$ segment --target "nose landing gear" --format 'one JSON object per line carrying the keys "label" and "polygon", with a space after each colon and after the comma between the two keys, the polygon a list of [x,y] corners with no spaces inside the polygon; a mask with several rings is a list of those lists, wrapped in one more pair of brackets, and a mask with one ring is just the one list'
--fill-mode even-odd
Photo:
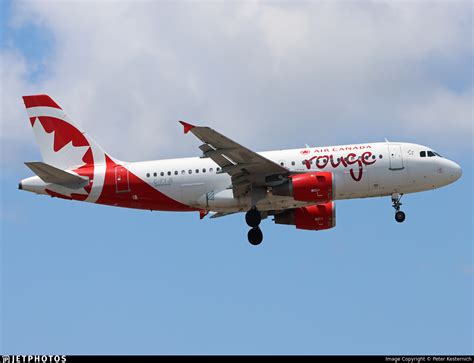
{"label": "nose landing gear", "polygon": [[247,223],[251,228],[248,233],[248,238],[249,242],[253,245],[258,245],[262,242],[263,238],[263,234],[259,226],[261,220],[261,216],[260,212],[255,208],[257,207],[252,207],[246,214],[245,218]]}
{"label": "nose landing gear", "polygon": [[402,211],[397,211],[395,214],[395,220],[400,223],[402,223],[405,219],[405,213]]}
{"label": "nose landing gear", "polygon": [[392,193],[392,205],[396,211],[395,215],[395,219],[398,223],[402,223],[405,219],[405,213],[402,211],[400,211],[400,207],[402,204],[400,201],[401,198],[403,194],[394,193],[393,195]]}

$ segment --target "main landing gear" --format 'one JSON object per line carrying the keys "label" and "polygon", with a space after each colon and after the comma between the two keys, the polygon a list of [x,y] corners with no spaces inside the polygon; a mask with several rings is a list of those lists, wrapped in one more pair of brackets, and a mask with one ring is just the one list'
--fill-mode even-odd
{"label": "main landing gear", "polygon": [[263,234],[259,226],[261,219],[261,215],[259,211],[253,206],[246,214],[245,218],[246,222],[251,228],[248,233],[248,238],[249,242],[253,245],[258,245],[262,242],[263,238]]}
{"label": "main landing gear", "polygon": [[392,193],[392,205],[396,211],[395,215],[395,219],[398,223],[402,223],[405,219],[405,213],[402,211],[400,211],[400,207],[402,204],[400,201],[401,198],[403,194],[394,193],[393,195]]}

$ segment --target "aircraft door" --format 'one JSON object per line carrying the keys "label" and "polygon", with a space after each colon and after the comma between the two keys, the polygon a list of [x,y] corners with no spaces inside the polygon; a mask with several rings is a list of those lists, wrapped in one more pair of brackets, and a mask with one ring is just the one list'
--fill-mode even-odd
{"label": "aircraft door", "polygon": [[128,192],[130,191],[129,182],[129,173],[127,169],[120,165],[115,167],[115,173],[116,191],[117,193]]}
{"label": "aircraft door", "polygon": [[404,165],[403,161],[401,145],[397,144],[388,144],[389,154],[390,170],[400,170],[404,169]]}

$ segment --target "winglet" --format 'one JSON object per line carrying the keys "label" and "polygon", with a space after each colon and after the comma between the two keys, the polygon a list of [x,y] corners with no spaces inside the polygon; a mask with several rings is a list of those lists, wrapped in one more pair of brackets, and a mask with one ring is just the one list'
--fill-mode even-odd
{"label": "winglet", "polygon": [[208,210],[200,209],[199,211],[200,215],[200,219],[203,219],[209,212]]}
{"label": "winglet", "polygon": [[183,125],[184,129],[184,133],[186,134],[196,126],[190,124],[183,121],[178,121]]}

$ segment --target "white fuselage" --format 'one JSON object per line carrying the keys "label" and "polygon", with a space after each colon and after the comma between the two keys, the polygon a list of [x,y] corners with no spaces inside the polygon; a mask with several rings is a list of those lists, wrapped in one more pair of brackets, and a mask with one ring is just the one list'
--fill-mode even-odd
{"label": "white fuselage", "polygon": [[[395,193],[403,194],[433,189],[452,183],[460,177],[462,169],[455,163],[439,156],[421,157],[420,152],[429,152],[430,148],[415,144],[384,142],[376,143],[261,152],[261,155],[288,168],[291,172],[300,173],[311,171],[329,171],[334,174],[335,200],[344,199],[386,196]],[[250,197],[234,199],[231,187],[231,178],[226,174],[218,174],[218,165],[209,159],[195,157],[141,162],[126,164],[129,169],[143,180],[166,195],[184,204],[198,208],[224,212],[248,210],[251,206]],[[266,197],[258,201],[257,207],[261,210],[276,210],[311,204],[312,203],[298,202],[289,197],[274,196],[269,192]],[[348,162],[345,166],[339,159],[348,157]],[[309,170],[306,161],[312,159]]]}

